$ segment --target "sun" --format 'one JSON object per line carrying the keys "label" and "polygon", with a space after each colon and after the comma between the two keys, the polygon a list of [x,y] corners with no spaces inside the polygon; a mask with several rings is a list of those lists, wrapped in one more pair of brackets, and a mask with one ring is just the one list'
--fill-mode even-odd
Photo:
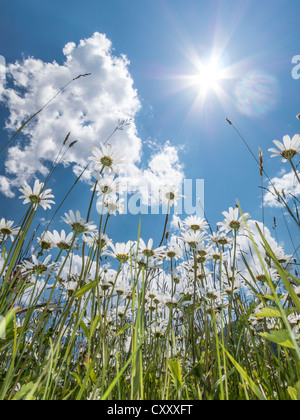
{"label": "sun", "polygon": [[207,63],[202,63],[202,62],[198,64],[198,70],[195,74],[190,76],[191,78],[191,83],[201,94],[207,95],[209,91],[215,91],[219,88],[221,81],[224,77],[224,71],[221,66],[217,59],[213,58]]}
{"label": "sun", "polygon": [[192,119],[197,112],[205,110],[209,114],[214,107],[220,105],[225,109],[232,99],[232,95],[229,92],[233,82],[239,73],[238,64],[231,64],[229,54],[226,50],[215,46],[212,50],[202,55],[193,47],[186,48],[184,53],[185,61],[182,65],[182,71],[178,72],[179,65],[174,73],[166,74],[166,78],[172,80],[172,86],[167,92],[167,94],[174,94],[183,93],[190,102],[189,108],[186,112],[186,120]]}

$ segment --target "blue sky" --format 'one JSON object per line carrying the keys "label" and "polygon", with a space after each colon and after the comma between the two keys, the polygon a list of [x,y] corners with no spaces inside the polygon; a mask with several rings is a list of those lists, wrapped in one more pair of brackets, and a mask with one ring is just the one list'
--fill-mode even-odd
{"label": "blue sky", "polygon": [[[290,170],[279,158],[271,160],[269,150],[274,139],[281,140],[285,134],[292,136],[300,131],[300,123],[295,117],[300,111],[299,97],[300,81],[292,78],[292,57],[300,54],[298,21],[300,5],[296,0],[257,1],[174,0],[76,0],[29,1],[17,0],[10,2],[0,0],[0,51],[9,65],[19,61],[21,65],[28,56],[46,63],[56,62],[62,67],[66,59],[62,49],[69,43],[91,38],[95,32],[106,35],[113,45],[112,55],[119,58],[123,53],[130,62],[127,66],[140,106],[131,101],[128,105],[133,113],[136,132],[131,135],[132,143],[137,137],[141,140],[139,170],[144,172],[154,155],[171,153],[179,159],[174,164],[178,173],[182,171],[186,179],[205,179],[205,212],[212,225],[223,219],[221,212],[235,205],[236,198],[253,218],[261,221],[260,178],[257,165],[236,133],[224,120],[229,117],[246,139],[253,152],[258,156],[258,147],[262,149],[265,160],[265,168],[270,177],[283,176],[282,169]],[[211,89],[204,100],[196,86],[183,89],[183,78],[197,72],[195,59],[207,61],[213,52],[218,52],[223,67],[228,69],[228,78],[218,82],[224,94],[220,97]],[[112,219],[111,236],[116,240],[134,239],[138,228],[138,217],[124,216]],[[59,168],[51,184],[58,204],[75,178],[72,171],[74,162],[67,168]],[[1,217],[17,220],[23,204],[1,193],[0,197]],[[164,220],[162,215],[142,218],[142,229],[145,239],[151,236],[160,237]],[[81,184],[76,193],[72,193],[63,210],[80,208],[84,213],[89,195],[86,185]],[[281,210],[270,206],[266,211],[266,222],[271,230],[274,214],[278,221],[278,240],[289,241]],[[1,173],[9,179],[17,174],[8,173],[6,166],[9,156],[1,155]],[[2,128],[10,112],[6,102],[2,101],[0,119]],[[9,139],[9,131],[1,129],[1,147]],[[28,141],[25,136],[20,136],[17,141],[20,151]],[[31,100],[28,110],[34,110],[34,99],[39,98],[37,93]],[[82,56],[82,60],[89,59],[87,54]],[[61,140],[67,134],[62,131]],[[88,60],[83,67],[88,69]],[[293,224],[288,227],[294,232]],[[115,126],[111,120],[111,130]],[[11,78],[8,82],[13,87]],[[57,98],[57,106],[61,99]]]}

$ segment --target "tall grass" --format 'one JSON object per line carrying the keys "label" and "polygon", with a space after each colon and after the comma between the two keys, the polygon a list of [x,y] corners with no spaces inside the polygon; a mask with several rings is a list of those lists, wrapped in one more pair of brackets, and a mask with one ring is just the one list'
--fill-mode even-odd
{"label": "tall grass", "polygon": [[[3,318],[0,324],[0,377],[0,396],[1,400],[207,400],[296,400],[300,398],[300,357],[299,338],[300,314],[300,291],[296,260],[267,239],[264,224],[251,221],[240,205],[226,213],[218,231],[213,232],[206,220],[187,219],[182,223],[180,232],[170,234],[167,230],[169,219],[168,210],[160,248],[155,248],[152,242],[145,243],[140,236],[141,225],[137,223],[137,233],[125,244],[113,244],[109,237],[109,230],[115,221],[111,215],[122,211],[122,203],[102,187],[110,165],[110,149],[100,148],[102,166],[99,170],[84,217],[75,212],[64,215],[69,230],[66,234],[50,231],[53,220],[82,175],[74,182],[62,203],[57,206],[50,223],[38,242],[32,234],[41,206],[50,207],[52,195],[46,188],[57,166],[70,147],[68,134],[44,184],[37,183],[32,191],[27,190],[28,202],[18,227],[1,220],[0,313]],[[298,229],[299,225],[298,211],[288,205],[288,199],[269,184]],[[89,220],[98,193],[103,203],[97,224]],[[165,195],[170,210],[175,199],[175,192],[170,190]],[[261,154],[258,161],[261,176],[266,175]],[[126,121],[120,121],[113,133],[125,127]],[[299,173],[290,158],[296,179]],[[81,268],[76,272],[73,267],[79,262]],[[243,245],[246,238],[247,248]]]}

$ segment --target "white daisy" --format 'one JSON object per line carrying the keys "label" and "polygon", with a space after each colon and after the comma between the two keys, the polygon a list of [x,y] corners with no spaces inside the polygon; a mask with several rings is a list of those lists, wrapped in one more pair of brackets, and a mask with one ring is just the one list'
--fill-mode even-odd
{"label": "white daisy", "polygon": [[164,255],[165,259],[170,261],[173,259],[177,260],[183,257],[183,252],[182,248],[179,245],[175,244],[170,244],[166,250],[165,249]]}
{"label": "white daisy", "polygon": [[96,227],[97,226],[92,223],[94,222],[87,222],[86,219],[82,218],[79,211],[76,211],[76,215],[71,209],[69,213],[65,213],[65,218],[62,218],[67,224],[71,226],[72,230],[74,230],[76,234],[91,232],[95,231]]}
{"label": "white daisy", "polygon": [[72,280],[67,282],[63,284],[64,289],[69,293],[67,294],[72,294],[78,289],[79,283],[78,281],[72,281]]}
{"label": "white daisy", "polygon": [[185,197],[183,195],[179,194],[180,190],[176,186],[166,185],[165,185],[160,188],[160,199],[162,202],[170,207],[177,204],[178,199]]}
{"label": "white daisy", "polygon": [[205,232],[197,231],[192,231],[194,230],[190,231],[187,231],[182,233],[182,235],[181,239],[186,243],[192,248],[196,249],[199,244],[204,240]]}
{"label": "white daisy", "polygon": [[120,296],[130,293],[131,289],[131,286],[124,280],[120,280],[118,279],[117,283],[116,281],[115,289],[116,293]]}
{"label": "white daisy", "polygon": [[285,161],[290,160],[299,153],[300,153],[300,134],[295,134],[292,139],[287,135],[283,137],[283,143],[279,142],[278,140],[274,140],[273,142],[277,147],[278,149],[274,148],[270,148],[269,151],[274,154],[272,154],[271,157],[281,156],[283,162],[287,162]]}
{"label": "white daisy", "polygon": [[142,238],[140,238],[139,243],[139,252],[149,258],[154,256],[157,257],[161,256],[163,251],[166,248],[164,247],[165,246],[154,249],[153,248],[153,239],[149,239],[147,246],[146,244]]}
{"label": "white daisy", "polygon": [[106,255],[110,256],[116,259],[121,263],[123,263],[129,261],[130,257],[131,249],[132,251],[133,244],[130,240],[126,243],[120,243],[112,244],[110,245],[111,251],[109,250],[105,252],[105,256]]}
{"label": "white daisy", "polygon": [[291,325],[292,324],[298,324],[300,321],[300,314],[298,313],[293,313],[291,314],[287,317],[287,318]]}
{"label": "white daisy", "polygon": [[125,210],[124,204],[124,200],[122,197],[120,200],[116,194],[113,194],[111,195],[104,196],[104,204],[102,198],[97,200],[97,209],[100,214],[102,214],[102,208],[103,204],[109,214],[111,214],[115,216],[117,212],[120,214],[124,213],[124,208]]}
{"label": "white daisy", "polygon": [[[96,233],[83,234],[82,240],[90,247],[98,247],[99,237],[98,233],[94,232]],[[100,240],[101,250],[105,250],[112,242],[112,241],[108,236],[108,235],[102,233],[101,236]]]}
{"label": "white daisy", "polygon": [[51,233],[49,232],[48,234],[54,246],[55,246],[62,250],[69,250],[72,244],[74,234],[72,232],[70,233],[66,236],[66,233],[63,229],[60,234],[58,231],[54,230],[53,233]]}
{"label": "white daisy", "polygon": [[0,240],[5,240],[8,235],[13,243],[14,238],[19,232],[19,228],[13,227],[14,222],[12,221],[6,221],[3,217],[0,222]]}
{"label": "white daisy", "polygon": [[187,228],[195,231],[202,230],[206,230],[208,227],[209,226],[206,220],[196,216],[190,216],[184,220],[184,224]]}
{"label": "white daisy", "polygon": [[93,156],[88,159],[96,163],[94,166],[95,170],[103,170],[106,172],[112,172],[119,173],[118,165],[122,164],[124,160],[123,154],[121,152],[112,150],[112,146],[109,144],[105,146],[103,143],[100,143],[100,148],[94,147],[92,148],[92,152]]}
{"label": "white daisy", "polygon": [[202,242],[198,244],[196,248],[197,252],[197,260],[199,264],[202,263],[203,263],[208,259],[210,259],[213,253],[213,249],[212,245],[208,245],[203,242]]}
{"label": "white daisy", "polygon": [[[277,261],[281,264],[286,264],[290,263],[293,257],[293,255],[289,255],[284,253],[283,249],[279,247],[275,248],[277,249],[272,249],[273,252]],[[266,255],[267,257],[269,256],[267,255]]]}
{"label": "white daisy", "polygon": [[56,270],[58,264],[56,263],[52,263],[50,262],[51,258],[51,255],[48,255],[44,261],[40,262],[35,256],[36,255],[32,255],[31,260],[33,261],[30,261],[26,260],[21,263],[22,268],[22,272],[35,274],[40,275],[48,275],[52,274],[52,272]]}
{"label": "white daisy", "polygon": [[[116,280],[117,275],[117,271],[113,270],[114,269],[110,269],[108,270],[104,270],[102,274],[101,272],[100,285],[108,285],[113,286]],[[101,286],[104,291],[105,289]]]}
{"label": "white daisy", "polygon": [[[96,178],[97,184],[96,188],[98,197],[99,196],[104,195],[109,195],[117,193],[119,195],[123,193],[124,189],[124,185],[119,177],[115,178],[115,174],[109,175],[105,174],[103,175],[95,172],[94,177]],[[92,183],[93,187],[91,190],[93,190],[96,183]]]}
{"label": "white daisy", "polygon": [[209,239],[213,244],[224,247],[226,246],[230,246],[232,243],[233,238],[229,237],[223,232],[213,232],[213,234],[208,237],[211,239]]}
{"label": "white daisy", "polygon": [[[253,276],[256,282],[267,283],[267,279],[265,271],[263,267],[259,264],[256,265],[252,267],[249,267],[250,271],[244,275],[246,279],[251,285],[253,282]],[[277,270],[271,267],[269,268],[268,266],[267,271],[268,275],[270,279],[274,282],[276,282],[279,278],[279,276]]]}
{"label": "white daisy", "polygon": [[44,183],[40,183],[37,179],[32,190],[26,181],[23,186],[19,191],[24,195],[20,195],[19,199],[24,199],[23,204],[32,203],[35,210],[39,206],[43,207],[44,210],[51,209],[50,204],[55,204],[54,200],[50,200],[55,197],[51,194],[52,190],[50,189],[44,190]]}
{"label": "white daisy", "polygon": [[[146,255],[144,254],[139,254],[136,259],[136,262],[140,268],[148,269],[152,269],[156,268],[163,263],[163,261],[160,254],[152,257],[146,257]],[[136,254],[134,253],[133,257],[135,257]]]}
{"label": "white daisy", "polygon": [[44,232],[41,236],[41,237],[37,239],[38,242],[41,249],[47,251],[53,248],[54,246],[51,236],[49,233],[50,232]]}
{"label": "white daisy", "polygon": [[225,233],[241,231],[245,229],[245,226],[244,219],[247,219],[251,216],[247,213],[244,213],[244,217],[242,216],[239,217],[239,210],[238,208],[232,209],[234,208],[230,207],[228,212],[225,211],[221,213],[225,216],[225,218],[223,222],[218,222],[217,225],[220,226],[220,230],[227,232]]}
{"label": "white daisy", "polygon": [[162,338],[165,334],[167,330],[168,324],[169,323],[165,320],[160,322],[154,321],[156,322],[151,325],[151,333],[154,337],[158,338]]}

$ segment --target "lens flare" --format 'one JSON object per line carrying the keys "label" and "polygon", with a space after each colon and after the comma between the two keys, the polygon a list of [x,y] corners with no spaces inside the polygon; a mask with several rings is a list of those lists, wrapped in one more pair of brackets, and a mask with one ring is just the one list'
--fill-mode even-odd
{"label": "lens flare", "polygon": [[279,90],[279,86],[276,78],[265,73],[259,72],[254,72],[243,77],[237,84],[235,89],[235,93],[237,100],[237,105],[238,109],[241,113],[250,117],[257,117],[262,116],[276,108],[278,102]]}

